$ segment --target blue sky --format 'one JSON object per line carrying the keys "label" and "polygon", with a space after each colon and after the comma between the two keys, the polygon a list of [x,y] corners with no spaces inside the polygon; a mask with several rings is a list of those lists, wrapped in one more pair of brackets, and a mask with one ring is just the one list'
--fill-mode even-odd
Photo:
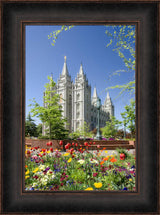
{"label": "blue sky", "polygon": [[[96,86],[98,95],[103,103],[107,94],[106,88],[112,86],[126,83],[129,81],[133,80],[134,74],[133,73],[123,73],[119,76],[113,76],[109,78],[111,74],[117,70],[126,69],[123,62],[116,52],[112,51],[113,47],[105,47],[110,40],[105,33],[106,27],[104,26],[76,26],[70,30],[61,33],[56,41],[55,46],[51,46],[51,40],[48,39],[48,35],[55,30],[60,29],[60,26],[38,26],[26,26],[26,58],[25,62],[26,82],[26,117],[30,110],[29,104],[34,97],[40,105],[43,105],[43,96],[44,86],[48,81],[47,76],[53,74],[53,79],[56,83],[61,73],[64,62],[64,56],[67,56],[67,66],[73,82],[79,71],[80,65],[82,63],[84,71],[91,86],[91,95],[93,95],[94,86]],[[118,97],[120,90],[118,89],[111,90],[110,88],[109,93],[115,108],[115,117],[120,120],[122,119],[120,113],[124,111],[124,106],[129,103],[131,97],[128,92]],[[36,123],[41,123],[38,119],[34,118]]]}

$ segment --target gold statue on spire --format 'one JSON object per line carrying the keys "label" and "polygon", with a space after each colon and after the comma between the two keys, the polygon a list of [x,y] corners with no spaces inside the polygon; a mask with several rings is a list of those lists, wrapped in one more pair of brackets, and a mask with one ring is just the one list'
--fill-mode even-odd
{"label": "gold statue on spire", "polygon": [[64,57],[65,63],[67,58],[65,55]]}

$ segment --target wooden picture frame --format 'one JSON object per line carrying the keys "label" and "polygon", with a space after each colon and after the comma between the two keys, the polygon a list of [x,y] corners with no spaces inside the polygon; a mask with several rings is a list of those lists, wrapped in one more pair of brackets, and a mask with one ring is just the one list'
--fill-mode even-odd
{"label": "wooden picture frame", "polygon": [[[128,214],[159,214],[159,113],[159,52],[160,34],[159,25],[160,1],[147,1],[142,2],[134,1],[87,1],[80,2],[79,0],[75,1],[18,1],[7,0],[1,2],[1,93],[0,97],[1,105],[1,163],[1,214],[68,214]],[[136,72],[136,99],[137,135],[136,139],[137,161],[137,188],[136,192],[73,192],[42,192],[24,192],[22,188],[23,168],[24,162],[23,158],[24,138],[25,87],[24,60],[25,60],[24,39],[24,27],[27,23],[40,24],[52,23],[83,23],[87,24],[118,23],[135,23],[137,27]]]}

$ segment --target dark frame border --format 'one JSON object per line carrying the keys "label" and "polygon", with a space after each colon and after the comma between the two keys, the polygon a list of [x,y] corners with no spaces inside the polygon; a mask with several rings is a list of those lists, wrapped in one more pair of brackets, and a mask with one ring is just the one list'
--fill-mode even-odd
{"label": "dark frame border", "polygon": [[[146,3],[136,2],[125,3],[116,1],[113,3],[109,2],[103,3],[89,2],[83,3],[65,2],[54,3],[56,2],[45,3],[37,1],[37,3],[22,3],[21,1],[13,2],[4,1],[2,4],[2,45],[2,49],[1,98],[1,130],[2,134],[1,139],[1,152],[2,157],[1,162],[2,168],[1,179],[2,191],[1,212],[4,213],[61,213],[110,213],[153,213],[151,214],[159,213],[158,196],[158,152],[158,109],[158,94],[159,90],[158,86],[159,58],[159,25],[158,21],[159,15],[158,10],[159,3],[146,1]],[[121,18],[122,21],[129,19],[139,21],[141,28],[138,29],[140,33],[140,53],[138,50],[138,71],[141,71],[137,75],[141,77],[137,85],[138,89],[138,94],[136,94],[136,102],[139,106],[138,111],[138,132],[140,133],[138,137],[138,150],[140,156],[138,160],[143,168],[139,170],[140,180],[140,187],[137,194],[133,193],[104,193],[100,192],[95,194],[83,193],[71,194],[63,193],[48,193],[42,196],[34,193],[22,195],[20,190],[21,178],[19,170],[22,156],[19,144],[23,143],[24,137],[24,117],[24,100],[23,96],[24,88],[24,77],[21,72],[24,64],[21,64],[22,55],[21,42],[21,23],[25,20],[34,20],[40,22],[40,20],[62,22],[70,20],[70,22],[78,21],[83,22],[90,20],[91,23],[110,20],[113,22]],[[131,14],[127,13],[128,8]],[[126,14],[122,14],[125,10]],[[151,140],[154,145],[151,145]]]}

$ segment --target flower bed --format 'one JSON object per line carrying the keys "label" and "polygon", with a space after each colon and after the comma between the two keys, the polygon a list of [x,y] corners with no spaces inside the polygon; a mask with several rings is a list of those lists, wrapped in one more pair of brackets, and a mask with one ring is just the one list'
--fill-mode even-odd
{"label": "flower bed", "polygon": [[38,147],[26,147],[25,158],[25,190],[60,191],[80,190],[85,191],[97,191],[102,190],[106,191],[115,190],[122,190],[135,191],[135,176],[136,172],[135,163],[135,157],[127,152],[127,150],[122,149],[116,154],[108,155],[108,153],[105,149],[101,150],[91,151],[84,150],[86,149],[74,150],[73,148],[67,149],[67,152],[62,152],[58,150],[53,151],[53,148],[51,147],[52,143],[50,141],[50,149],[41,149]]}

